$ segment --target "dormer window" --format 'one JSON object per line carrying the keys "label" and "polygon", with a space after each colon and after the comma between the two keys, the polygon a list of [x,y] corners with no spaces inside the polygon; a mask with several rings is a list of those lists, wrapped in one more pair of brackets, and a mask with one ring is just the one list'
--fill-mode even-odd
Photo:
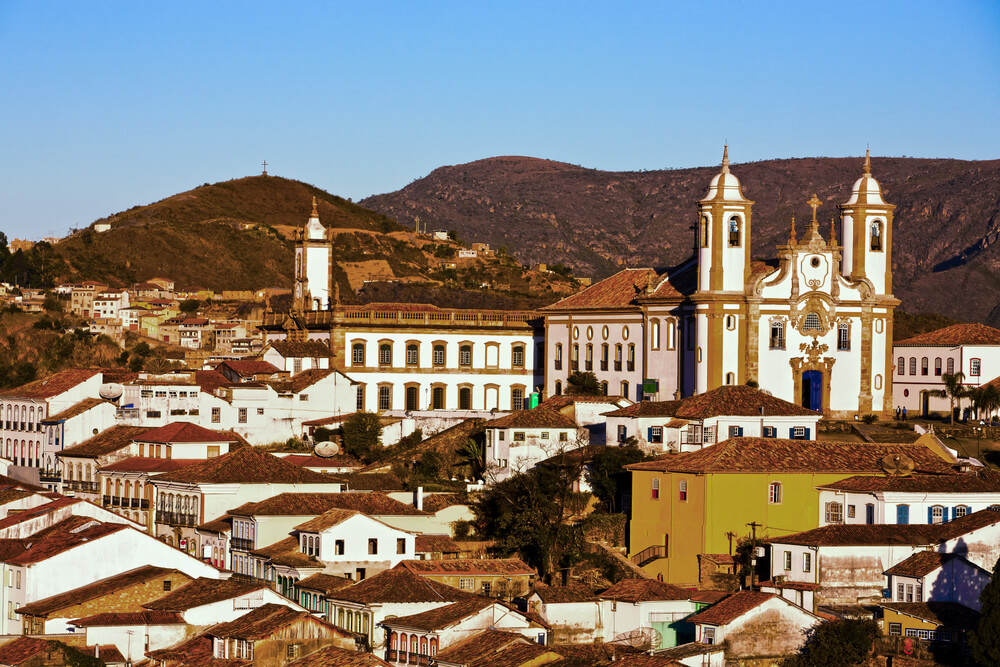
{"label": "dormer window", "polygon": [[880,220],[876,220],[871,223],[870,242],[870,249],[874,251],[882,251],[882,223]]}
{"label": "dormer window", "polygon": [[731,247],[738,247],[741,245],[740,240],[740,221],[739,217],[734,215],[729,219],[728,228],[729,233],[728,244]]}

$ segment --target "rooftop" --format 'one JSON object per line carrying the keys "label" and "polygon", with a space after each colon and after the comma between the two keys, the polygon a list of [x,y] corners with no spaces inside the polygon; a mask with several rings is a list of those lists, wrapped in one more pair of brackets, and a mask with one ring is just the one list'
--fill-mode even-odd
{"label": "rooftop", "polygon": [[227,443],[238,442],[232,433],[228,433],[210,430],[189,422],[180,421],[171,423],[159,428],[150,429],[136,439],[141,442],[169,444],[180,443]]}
{"label": "rooftop", "polygon": [[320,381],[333,374],[338,373],[335,369],[314,369],[316,368],[303,371],[292,376],[290,380],[284,381],[271,381],[267,383],[277,392],[289,392],[297,394]]}
{"label": "rooftop", "polygon": [[650,579],[629,578],[622,580],[600,594],[599,598],[633,603],[649,601],[674,600],[690,600],[690,592],[674,585]]}
{"label": "rooftop", "polygon": [[443,575],[535,575],[536,571],[519,559],[510,558],[508,559],[455,559],[433,560],[408,560],[402,561],[393,569],[406,569],[417,574],[426,576]]}
{"label": "rooftop", "polygon": [[428,534],[418,534],[415,538],[415,553],[456,553],[460,551],[460,547],[448,535]]}
{"label": "rooftop", "polygon": [[297,588],[302,588],[321,591],[325,594],[340,590],[357,583],[349,578],[322,573],[318,573],[302,579],[296,583]]}
{"label": "rooftop", "polygon": [[928,546],[945,542],[986,526],[1000,522],[1000,512],[986,509],[958,518],[943,524],[878,524],[874,525],[860,524],[836,524],[771,539],[773,543],[818,546],[853,546],[902,544],[914,546]]}
{"label": "rooftop", "polygon": [[891,575],[913,577],[917,578],[922,577],[938,569],[954,558],[959,557],[957,554],[923,551],[914,554],[885,571],[885,574]]}
{"label": "rooftop", "polygon": [[123,589],[167,576],[177,570],[147,565],[73,589],[64,593],[31,602],[17,609],[17,613],[38,616],[45,616],[55,611],[63,609],[80,604],[84,602],[115,593]]}
{"label": "rooftop", "polygon": [[132,457],[101,466],[100,470],[106,472],[138,472],[154,474],[161,474],[181,469],[200,462],[202,459],[170,459],[147,457]]}
{"label": "rooftop", "polygon": [[549,604],[570,603],[592,601],[597,599],[595,593],[587,586],[583,584],[571,584],[563,586],[553,586],[547,585],[541,582],[536,582],[533,587],[533,593],[537,594],[544,604]]}
{"label": "rooftop", "polygon": [[330,594],[328,598],[363,604],[388,603],[455,602],[472,596],[472,594],[415,574],[411,570],[397,567],[368,578],[352,586]]}
{"label": "rooftop", "polygon": [[542,308],[542,312],[555,311],[618,309],[629,307],[638,307],[641,299],[681,299],[694,290],[691,267],[686,267],[668,274],[662,273],[652,268],[634,268],[621,271],[549,306]]}
{"label": "rooftop", "polygon": [[692,623],[714,625],[723,625],[730,622],[771,599],[777,597],[775,594],[744,590],[733,594],[687,620]]}
{"label": "rooftop", "polygon": [[157,480],[195,484],[232,483],[247,483],[252,484],[271,483],[328,484],[334,483],[325,475],[307,470],[253,447],[242,447],[221,456],[215,457],[181,469],[158,476]]}
{"label": "rooftop", "polygon": [[36,533],[30,537],[17,540],[24,549],[18,554],[3,559],[8,565],[19,566],[29,565],[44,561],[56,555],[119,531],[127,529],[126,525],[105,523],[86,517],[73,516]]}
{"label": "rooftop", "polygon": [[452,625],[495,604],[499,605],[504,608],[503,615],[507,615],[510,611],[503,603],[496,599],[475,596],[447,605],[408,616],[401,616],[383,622],[389,626],[412,628],[429,631],[439,630]]}
{"label": "rooftop", "polygon": [[54,397],[100,374],[99,370],[85,369],[68,369],[42,379],[31,382],[21,386],[0,391],[0,397],[9,398],[36,399],[42,399]]}
{"label": "rooftop", "polygon": [[530,428],[577,429],[576,423],[570,418],[555,410],[543,408],[537,408],[529,410],[518,410],[507,415],[490,421],[483,425],[486,428]]}
{"label": "rooftop", "polygon": [[605,416],[625,417],[674,417],[682,419],[706,419],[721,416],[746,416],[750,417],[771,416],[799,416],[820,417],[819,413],[779,398],[753,387],[742,385],[725,385],[716,389],[678,401],[640,402],[612,412],[605,413]]}
{"label": "rooftop", "polygon": [[286,340],[284,341],[271,341],[269,346],[283,357],[321,358],[322,357],[329,358],[333,356],[332,352],[328,346],[318,341],[299,342]]}
{"label": "rooftop", "polygon": [[72,624],[79,627],[102,626],[143,625],[182,625],[186,623],[178,613],[170,611],[144,611],[140,612],[110,613],[102,613],[74,620]]}
{"label": "rooftop", "polygon": [[254,583],[230,579],[226,580],[203,578],[199,578],[157,599],[142,605],[146,609],[154,610],[182,612],[197,607],[238,597],[260,589],[267,588],[266,584],[258,582]]}
{"label": "rooftop", "polygon": [[350,650],[336,647],[331,645],[322,648],[299,659],[286,663],[286,667],[390,667],[390,664],[371,653]]}
{"label": "rooftop", "polygon": [[955,602],[931,602],[898,603],[886,602],[878,604],[883,608],[952,629],[976,629],[981,613]]}
{"label": "rooftop", "polygon": [[332,633],[347,637],[347,632],[336,628],[306,611],[297,611],[287,606],[270,603],[261,606],[246,614],[232,621],[218,624],[208,629],[207,633],[216,637],[250,640],[258,640],[268,638],[286,626],[304,619],[308,619],[312,622],[327,626]]}
{"label": "rooftop", "polygon": [[65,421],[84,413],[97,406],[109,402],[99,398],[87,398],[72,406],[43,420],[41,424],[54,424]]}
{"label": "rooftop", "polygon": [[352,510],[372,516],[426,515],[427,513],[393,499],[380,492],[344,492],[340,493],[283,493],[258,502],[246,503],[235,509],[229,511],[233,514],[248,516],[317,516],[332,509]]}
{"label": "rooftop", "polygon": [[893,347],[908,346],[942,346],[953,347],[963,345],[1000,345],[1000,330],[980,323],[960,323],[936,330],[923,333],[901,341],[893,342]]}
{"label": "rooftop", "polygon": [[897,475],[863,476],[855,476],[820,486],[820,488],[867,493],[893,492],[908,493],[995,493],[1000,492],[1000,472],[990,468],[981,467],[966,473],[943,473],[929,474],[917,473],[905,476]]}

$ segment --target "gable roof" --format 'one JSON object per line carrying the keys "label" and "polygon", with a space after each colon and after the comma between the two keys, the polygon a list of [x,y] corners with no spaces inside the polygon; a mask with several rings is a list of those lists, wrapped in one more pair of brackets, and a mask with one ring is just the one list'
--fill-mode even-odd
{"label": "gable roof", "polygon": [[[537,659],[551,650],[531,642],[521,634],[497,630],[486,630],[456,642],[439,652],[436,659],[440,663],[459,664],[468,667],[490,665],[497,667],[527,663],[533,657]],[[544,664],[553,660],[544,660],[534,664]],[[521,658],[520,663],[514,660]]]}
{"label": "gable roof", "polygon": [[84,413],[93,408],[99,405],[110,402],[100,398],[85,398],[85,399],[62,411],[46,418],[41,421],[42,424],[55,424],[72,418]]}
{"label": "gable roof", "polygon": [[149,429],[142,427],[115,425],[78,444],[64,449],[56,453],[56,457],[70,457],[95,458],[115,452],[125,448],[138,436]]}
{"label": "gable roof", "polygon": [[638,308],[640,300],[653,299],[682,299],[693,291],[692,266],[689,264],[667,273],[662,273],[652,268],[632,268],[623,270],[549,306],[539,309],[543,312],[573,310],[588,310]]}
{"label": "gable roof", "polygon": [[890,575],[914,577],[922,577],[938,569],[955,558],[960,558],[968,565],[987,572],[977,565],[968,561],[959,554],[951,553],[943,553],[928,551],[923,551],[914,554],[885,571],[884,574]]}
{"label": "gable roof", "polygon": [[356,584],[328,595],[330,599],[340,600],[362,604],[391,603],[453,602],[469,598],[472,594],[418,575],[407,569],[396,567],[367,578]]}
{"label": "gable roof", "polygon": [[884,473],[881,460],[888,455],[905,455],[915,462],[917,470],[944,472],[951,471],[950,464],[925,445],[913,444],[897,445],[747,437],[735,437],[693,452],[671,453],[652,461],[627,465],[626,469],[665,472],[718,473],[773,472],[830,473]]}
{"label": "gable roof", "polygon": [[513,611],[497,599],[475,596],[454,603],[408,616],[402,616],[384,621],[384,624],[396,627],[414,628],[429,631],[439,630],[454,624],[495,604],[504,607],[504,616]]}
{"label": "gable roof", "polygon": [[636,602],[670,600],[690,600],[690,593],[682,588],[656,580],[648,579],[630,578],[622,580],[600,594],[601,599],[613,600],[636,603]]}
{"label": "gable roof", "polygon": [[258,640],[268,638],[280,629],[300,620],[308,619],[312,622],[327,626],[331,633],[346,637],[350,634],[314,616],[309,611],[298,611],[283,605],[270,603],[261,606],[246,614],[232,621],[218,624],[209,628],[206,632],[213,636],[223,638],[232,638],[248,640]]}
{"label": "gable roof", "polygon": [[962,345],[1000,345],[1000,330],[980,323],[960,323],[932,331],[926,332],[901,341],[895,341],[892,346],[946,346],[950,347]]}
{"label": "gable roof", "polygon": [[751,610],[777,596],[775,594],[743,590],[724,599],[705,610],[687,619],[690,623],[716,625],[724,625],[736,619]]}
{"label": "gable roof", "polygon": [[80,604],[137,585],[156,579],[161,579],[173,573],[179,573],[178,570],[147,565],[73,589],[63,593],[31,602],[17,609],[17,613],[38,616],[45,616],[56,611]]}
{"label": "gable roof", "polygon": [[534,428],[577,429],[575,421],[555,410],[543,408],[535,408],[535,409],[515,411],[505,416],[489,421],[482,426],[487,429],[500,428]]}
{"label": "gable roof", "polygon": [[281,340],[283,341],[272,341],[269,343],[270,347],[283,357],[288,358],[298,357],[303,358],[317,358],[324,357],[329,358],[333,356],[332,352],[328,346],[319,341],[296,342],[298,341]]}
{"label": "gable roof", "polygon": [[[354,510],[332,509],[325,512],[319,516],[295,526],[294,530],[302,532],[320,532],[324,530],[340,524],[355,516],[366,516]],[[370,517],[365,517],[372,520]]]}
{"label": "gable roof", "polygon": [[973,629],[977,626],[981,613],[955,602],[931,601],[927,602],[900,603],[885,602],[878,604],[883,608],[888,609],[949,628],[956,629]]}
{"label": "gable roof", "polygon": [[322,648],[299,659],[286,663],[286,667],[392,667],[389,663],[371,653],[350,650],[330,645]]}
{"label": "gable roof", "polygon": [[103,523],[90,517],[72,516],[28,537],[10,541],[20,543],[22,550],[18,553],[3,558],[8,565],[23,566],[41,562],[61,553],[128,528],[128,526],[121,524]]}
{"label": "gable roof", "polygon": [[538,595],[542,602],[546,604],[573,603],[578,602],[593,601],[598,598],[593,591],[587,586],[583,584],[570,584],[563,586],[551,586],[537,581],[533,586],[532,592]]}
{"label": "gable roof", "polygon": [[158,599],[141,605],[146,609],[155,610],[180,612],[197,607],[238,597],[260,589],[268,588],[265,583],[228,579],[211,579],[202,577],[190,582]]}
{"label": "gable roof", "polygon": [[318,590],[324,593],[328,593],[342,589],[357,583],[353,580],[345,577],[322,573],[316,573],[297,582],[296,586],[301,589],[305,589]]}
{"label": "gable roof", "polygon": [[781,399],[757,388],[741,385],[724,385],[713,390],[681,400],[663,401],[644,401],[604,414],[605,416],[624,417],[674,417],[682,419],[706,419],[721,416],[745,416],[749,417],[772,416],[806,416],[820,418],[820,414],[796,404]]}
{"label": "gable roof", "polygon": [[335,369],[318,369],[314,368],[299,372],[286,381],[268,381],[267,384],[279,393],[284,392],[289,392],[297,394],[331,375],[340,372]]}
{"label": "gable roof", "polygon": [[99,470],[105,472],[141,472],[153,474],[174,471],[199,463],[203,459],[169,459],[150,457],[141,457],[135,456],[101,466]]}
{"label": "gable roof", "polygon": [[302,516],[319,515],[331,509],[353,510],[372,516],[381,516],[428,515],[426,512],[396,500],[380,492],[343,492],[339,493],[282,493],[261,501],[246,503],[229,512],[245,516]]}
{"label": "gable roof", "polygon": [[964,473],[951,472],[930,474],[918,473],[907,475],[855,476],[816,487],[819,488],[868,493],[891,492],[914,493],[1000,493],[1000,472],[990,468],[980,467]]}
{"label": "gable roof", "polygon": [[20,637],[0,647],[0,663],[7,665],[17,665],[29,659],[50,648],[50,644],[58,644],[51,640],[25,636],[26,637]]}
{"label": "gable roof", "polygon": [[978,511],[942,524],[835,524],[793,534],[772,538],[772,543],[818,546],[848,546],[904,544],[914,546],[924,546],[943,543],[987,526],[1000,523],[1000,511],[986,509]]}
{"label": "gable roof", "polygon": [[182,625],[186,623],[179,613],[170,611],[142,611],[138,612],[110,613],[101,613],[70,621],[74,625],[80,627],[105,626],[140,625]]}
{"label": "gable roof", "polygon": [[210,430],[189,422],[177,421],[158,428],[151,429],[135,439],[140,442],[169,444],[178,443],[232,443],[237,441],[233,434]]}
{"label": "gable roof", "polygon": [[221,456],[215,457],[187,467],[158,476],[155,480],[189,483],[273,483],[328,484],[334,481],[329,477],[300,467],[253,447],[242,447]]}
{"label": "gable roof", "polygon": [[260,374],[274,374],[282,372],[281,370],[269,362],[259,359],[239,359],[237,360],[225,360],[215,368],[217,369],[224,366],[230,369],[238,375],[243,376],[248,376]]}
{"label": "gable roof", "polygon": [[415,538],[415,553],[458,553],[461,549],[448,535],[440,534],[418,534]]}
{"label": "gable roof", "polygon": [[87,369],[68,369],[47,377],[16,387],[0,391],[0,396],[11,398],[27,398],[42,399],[54,397],[101,373],[97,370]]}
{"label": "gable roof", "polygon": [[454,559],[432,560],[403,560],[392,569],[405,569],[420,575],[453,575],[457,574],[478,575],[535,575],[536,571],[521,560],[516,558],[505,559]]}

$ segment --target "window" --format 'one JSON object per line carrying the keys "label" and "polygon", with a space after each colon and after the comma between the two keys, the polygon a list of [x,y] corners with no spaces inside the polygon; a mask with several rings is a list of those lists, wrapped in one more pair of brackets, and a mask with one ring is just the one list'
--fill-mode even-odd
{"label": "window", "polygon": [[686,480],[681,480],[679,483],[679,500],[682,502],[687,502],[688,496],[688,486]]}
{"label": "window", "polygon": [[630,371],[635,371],[635,345],[630,343],[628,347],[627,370]]}
{"label": "window", "polygon": [[915,586],[915,602],[923,602],[922,595],[922,586],[919,582]]}
{"label": "window", "polygon": [[783,569],[786,571],[790,571],[792,568],[792,551],[783,551]]}
{"label": "window", "polygon": [[555,370],[562,370],[562,360],[563,348],[562,344],[557,344],[556,347],[554,362],[554,366]]}
{"label": "window", "polygon": [[934,365],[934,376],[942,376],[942,360],[940,357],[936,357]]}
{"label": "window", "polygon": [[378,551],[378,538],[368,538],[368,554],[373,555],[377,555]]}
{"label": "window", "polygon": [[702,637],[702,643],[709,645],[715,645],[715,628],[713,627],[703,626]]}
{"label": "window", "polygon": [[541,431],[539,436],[541,440],[548,440],[549,438],[549,432],[545,431]]}
{"label": "window", "polygon": [[459,365],[462,366],[467,367],[472,365],[472,345],[461,345],[459,353]]}
{"label": "window", "polygon": [[238,413],[238,423],[247,423],[247,408],[239,408]]}
{"label": "window", "polygon": [[460,578],[459,583],[459,590],[472,590],[474,585],[474,579],[470,578]]}
{"label": "window", "polygon": [[391,386],[380,386],[378,389],[378,410],[389,410],[391,407]]}
{"label": "window", "polygon": [[169,580],[164,580],[163,583],[163,592],[167,592],[171,591],[172,582]]}
{"label": "window", "polygon": [[356,389],[356,410],[360,412],[364,410],[365,404],[365,384],[359,384]]}
{"label": "window", "polygon": [[981,372],[981,360],[978,358],[971,358],[970,361],[970,375],[975,376],[979,376]]}
{"label": "window", "polygon": [[904,504],[902,505],[897,505],[897,512],[896,523],[900,525],[905,525],[909,523],[908,519],[909,513],[909,506]]}
{"label": "window", "polygon": [[740,247],[740,221],[739,217],[734,215],[729,220],[728,231],[729,229],[728,240],[728,245],[731,247]]}
{"label": "window", "polygon": [[560,381],[556,381],[555,384],[555,390],[554,388],[555,395],[562,395],[562,382]]}
{"label": "window", "polygon": [[909,375],[917,375],[917,360],[914,356],[909,359]]}
{"label": "window", "polygon": [[762,426],[762,436],[766,438],[777,438],[777,427],[773,426]]}
{"label": "window", "polygon": [[593,371],[593,344],[587,344],[585,352],[585,371]]}
{"label": "window", "polygon": [[293,374],[299,374],[302,370],[302,359],[297,357],[293,359]]}
{"label": "window", "polygon": [[949,358],[947,361],[947,370],[948,374],[954,374],[955,362],[953,358]]}
{"label": "window", "polygon": [[705,427],[702,432],[703,434],[703,444],[709,444],[715,442],[715,427]]}
{"label": "window", "polygon": [[897,360],[897,372],[900,376],[905,375],[905,358],[900,356]]}
{"label": "window", "polygon": [[901,623],[889,623],[889,635],[894,636],[901,636],[902,632]]}
{"label": "window", "polygon": [[954,508],[954,517],[957,518],[965,516],[969,513],[969,507],[960,505]]}
{"label": "window", "polygon": [[157,418],[161,417],[161,412],[157,410],[147,410],[146,415],[149,418]]}
{"label": "window", "polygon": [[600,370],[604,371],[608,371],[609,353],[609,345],[605,343],[601,347]]}
{"label": "window", "polygon": [[345,551],[345,543],[343,539],[336,539],[334,546],[334,551],[335,555],[344,555]]}
{"label": "window", "polygon": [[524,408],[524,391],[521,387],[516,387],[511,389],[511,405],[513,410],[520,410]]}
{"label": "window", "polygon": [[627,438],[627,426],[623,425],[618,425],[617,429],[618,439],[618,443],[623,443]]}
{"label": "window", "polygon": [[936,505],[930,508],[930,519],[929,523],[934,524],[940,524],[945,522],[945,512],[943,506]]}
{"label": "window", "polygon": [[856,506],[852,504],[847,506],[847,517],[850,518],[855,518],[856,516]]}
{"label": "window", "polygon": [[407,386],[405,389],[405,409],[409,411],[419,410],[419,390],[418,386]]}
{"label": "window", "polygon": [[825,508],[825,518],[827,523],[843,523],[843,507],[841,503],[837,502],[827,502]]}
{"label": "window", "polygon": [[[512,367],[517,368],[524,368],[525,362],[524,347],[519,345],[513,347],[512,354]],[[574,346],[575,350],[578,346]]]}
{"label": "window", "polygon": [[521,431],[514,431],[512,439],[515,442],[525,442],[525,432]]}
{"label": "window", "polygon": [[702,216],[700,223],[700,243],[702,247],[709,247],[709,220],[708,216]]}
{"label": "window", "polygon": [[622,381],[620,387],[621,393],[619,394],[623,397],[628,398],[629,396],[629,385],[628,381]]}
{"label": "window", "polygon": [[651,493],[651,499],[659,499],[660,481],[657,477],[652,480]]}
{"label": "window", "polygon": [[571,350],[571,360],[570,367],[573,372],[579,370],[579,344],[574,343]]}
{"label": "window", "polygon": [[782,485],[778,482],[772,482],[769,486],[769,504],[780,504],[782,501]]}
{"label": "window", "polygon": [[806,315],[803,327],[804,330],[817,330],[821,329],[821,322],[818,313],[814,312],[810,312]]}
{"label": "window", "polygon": [[483,582],[481,587],[483,596],[489,597],[491,590],[491,586],[490,582]]}
{"label": "window", "polygon": [[649,434],[648,441],[651,443],[663,443],[663,426],[652,426],[649,430]]}
{"label": "window", "polygon": [[397,550],[397,554],[406,554],[406,542],[405,538],[397,538],[396,543]]}
{"label": "window", "polygon": [[257,408],[257,415],[264,415],[264,408]]}
{"label": "window", "polygon": [[803,563],[802,570],[806,573],[811,572],[812,558],[812,554],[808,552],[803,553]]}
{"label": "window", "polygon": [[568,433],[564,431],[559,433],[559,441],[562,442],[567,442],[568,440]]}
{"label": "window", "polygon": [[417,344],[411,344],[406,345],[406,366],[416,366],[419,362],[419,349]]}
{"label": "window", "polygon": [[769,347],[772,349],[785,349],[785,323],[782,321],[771,321],[770,338],[770,342]]}
{"label": "window", "polygon": [[434,366],[445,366],[445,345],[438,344],[433,346],[432,362]]}
{"label": "window", "polygon": [[921,360],[921,375],[926,376],[929,374],[928,358],[924,356]]}
{"label": "window", "polygon": [[432,409],[437,410],[441,410],[445,409],[445,388],[440,386],[432,388]]}
{"label": "window", "polygon": [[466,386],[459,389],[459,410],[470,410],[472,407],[472,390]]}
{"label": "window", "polygon": [[850,324],[842,322],[838,324],[838,350],[851,350],[850,331]]}
{"label": "window", "polygon": [[388,366],[392,364],[392,346],[388,343],[379,344],[379,364],[382,366]]}
{"label": "window", "polygon": [[615,349],[614,371],[622,371],[622,364],[623,348],[621,344],[616,344]]}
{"label": "window", "polygon": [[870,249],[874,251],[882,251],[882,224],[880,220],[876,220],[871,223],[870,238]]}
{"label": "window", "polygon": [[211,419],[212,423],[221,423],[221,408],[215,407],[211,409]]}
{"label": "window", "polygon": [[657,319],[651,322],[650,343],[651,348],[655,350],[660,348],[660,323]]}

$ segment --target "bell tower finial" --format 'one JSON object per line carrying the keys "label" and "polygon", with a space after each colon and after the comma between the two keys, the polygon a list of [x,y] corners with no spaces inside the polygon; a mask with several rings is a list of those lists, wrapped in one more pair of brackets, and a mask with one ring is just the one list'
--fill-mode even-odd
{"label": "bell tower finial", "polygon": [[728,174],[730,171],[729,167],[730,163],[728,153],[728,144],[724,144],[724,152],[722,160],[722,173]]}
{"label": "bell tower finial", "polygon": [[311,217],[318,217],[317,202],[316,198],[314,195],[312,198],[312,210]]}
{"label": "bell tower finial", "polygon": [[871,174],[870,149],[871,148],[866,147],[866,155],[863,170],[865,176],[870,176]]}
{"label": "bell tower finial", "polygon": [[795,218],[792,214],[791,221],[791,227],[789,237],[789,245],[793,245],[797,244],[797,240],[795,224]]}

